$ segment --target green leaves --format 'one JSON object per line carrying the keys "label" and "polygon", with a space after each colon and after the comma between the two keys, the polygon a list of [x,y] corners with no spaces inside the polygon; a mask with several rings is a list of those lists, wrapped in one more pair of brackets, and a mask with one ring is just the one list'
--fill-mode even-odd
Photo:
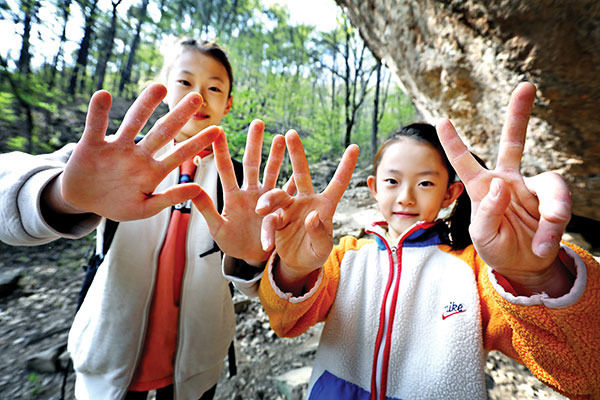
{"label": "green leaves", "polygon": [[[149,82],[157,79],[163,60],[161,52],[176,36],[190,36],[202,39],[215,39],[227,50],[234,71],[233,106],[230,113],[222,121],[233,155],[242,156],[248,125],[255,117],[264,120],[266,127],[265,142],[269,143],[273,135],[295,129],[300,133],[310,162],[342,155],[348,125],[351,141],[368,150],[372,126],[374,74],[369,74],[376,62],[369,51],[362,51],[363,45],[358,30],[352,27],[340,11],[337,15],[337,29],[322,33],[309,23],[292,26],[288,9],[279,4],[264,5],[261,0],[171,0],[149,0],[147,18],[144,22],[131,73],[131,83],[126,85],[123,97],[131,99]],[[21,75],[5,66],[4,72],[13,79],[15,87],[11,87],[6,80],[0,81],[0,121],[15,126],[14,137],[0,136],[0,151],[31,148],[35,151],[55,148],[80,135],[89,98],[95,88],[97,67],[104,55],[105,43],[111,22],[112,6],[99,10],[87,61],[79,82],[83,92],[73,98],[65,94],[68,77],[76,67],[74,57],[78,48],[67,47],[47,56],[52,65],[33,65],[31,74]],[[137,23],[140,2],[130,5],[120,4],[113,50],[106,64],[106,74],[102,85],[114,95],[111,127],[119,125],[120,111],[127,108],[126,100],[118,98],[118,86],[130,52]],[[409,98],[392,82],[390,89],[381,90],[378,131],[382,140],[402,125],[414,119],[415,111]],[[65,3],[61,0],[54,0],[47,6],[56,8],[54,26],[64,26],[71,14],[59,12]],[[370,151],[361,151],[360,164],[370,163]],[[59,39],[60,31],[41,39],[49,44]],[[91,2],[77,2],[73,7],[88,9]],[[31,116],[32,130],[26,133],[27,115]],[[352,121],[345,117],[348,110],[355,115]],[[30,47],[31,53],[41,52],[42,48]],[[61,123],[68,118],[67,126],[54,126]],[[29,115],[23,111],[24,107],[30,107]]]}

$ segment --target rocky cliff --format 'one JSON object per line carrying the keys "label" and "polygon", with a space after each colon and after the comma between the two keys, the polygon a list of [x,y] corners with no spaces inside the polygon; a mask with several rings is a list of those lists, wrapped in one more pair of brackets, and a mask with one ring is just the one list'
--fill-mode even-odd
{"label": "rocky cliff", "polygon": [[443,116],[449,117],[472,148],[492,166],[497,152],[497,143],[510,93],[519,82],[525,80],[533,82],[538,88],[536,105],[530,124],[523,165],[525,174],[533,174],[546,170],[557,170],[567,179],[573,194],[573,213],[600,220],[600,3],[596,0],[577,0],[571,1],[545,0],[530,2],[513,0],[336,0],[367,42],[370,48],[396,75],[426,120],[431,121]]}

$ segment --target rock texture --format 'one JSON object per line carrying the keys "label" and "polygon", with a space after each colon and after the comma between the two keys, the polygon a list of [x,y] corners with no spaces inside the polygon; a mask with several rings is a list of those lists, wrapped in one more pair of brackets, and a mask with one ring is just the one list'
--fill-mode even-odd
{"label": "rock texture", "polygon": [[537,85],[538,92],[525,150],[523,169],[529,175],[546,170],[558,170],[567,180],[573,194],[573,212],[600,221],[600,3],[596,0],[577,0],[571,1],[545,0],[530,2],[513,0],[336,0],[361,34],[371,49],[396,75],[426,120],[431,121],[443,116],[450,117],[461,134],[477,153],[493,166],[497,152],[497,143],[510,93],[520,81],[527,80]]}

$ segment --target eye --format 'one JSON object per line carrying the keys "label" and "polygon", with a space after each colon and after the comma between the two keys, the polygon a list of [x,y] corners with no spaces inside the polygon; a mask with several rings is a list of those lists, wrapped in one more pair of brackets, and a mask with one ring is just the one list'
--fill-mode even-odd
{"label": "eye", "polygon": [[186,80],[182,79],[178,80],[176,82],[184,86],[191,86],[190,82]]}
{"label": "eye", "polygon": [[213,87],[215,86],[211,87],[210,86],[209,90],[214,92],[218,92],[219,93],[223,91],[218,87]]}
{"label": "eye", "polygon": [[399,182],[395,179],[393,178],[387,178],[382,180],[389,185],[395,185]]}
{"label": "eye", "polygon": [[430,181],[423,181],[419,183],[420,186],[425,187],[433,187],[434,185],[434,183]]}

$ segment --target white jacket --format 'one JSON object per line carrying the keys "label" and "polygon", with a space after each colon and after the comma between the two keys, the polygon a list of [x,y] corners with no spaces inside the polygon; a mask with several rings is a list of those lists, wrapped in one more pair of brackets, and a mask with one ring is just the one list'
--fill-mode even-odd
{"label": "white jacket", "polygon": [[[78,399],[115,399],[124,398],[140,357],[155,280],[158,258],[170,219],[170,209],[166,209],[151,218],[120,223],[109,251],[95,278],[73,323],[69,336],[68,345],[77,375],[75,394]],[[200,257],[215,246],[205,221],[197,209],[192,208],[188,231],[186,268],[182,288],[178,345],[174,373],[175,399],[196,399],[218,381],[224,358],[235,331],[235,316],[228,284],[221,274],[221,253],[217,251]],[[0,189],[0,240],[12,245],[37,245],[62,237],[77,238],[89,233],[100,221],[99,216],[87,215],[69,226],[52,227],[43,219],[39,199],[41,191],[50,180],[61,172],[74,147],[70,145],[50,155],[34,156],[22,153],[0,154]],[[213,155],[201,160],[195,179],[216,203],[217,182],[218,178]],[[177,168],[156,188],[157,193],[178,183],[178,172]],[[103,220],[98,227],[98,237],[102,238]]]}

